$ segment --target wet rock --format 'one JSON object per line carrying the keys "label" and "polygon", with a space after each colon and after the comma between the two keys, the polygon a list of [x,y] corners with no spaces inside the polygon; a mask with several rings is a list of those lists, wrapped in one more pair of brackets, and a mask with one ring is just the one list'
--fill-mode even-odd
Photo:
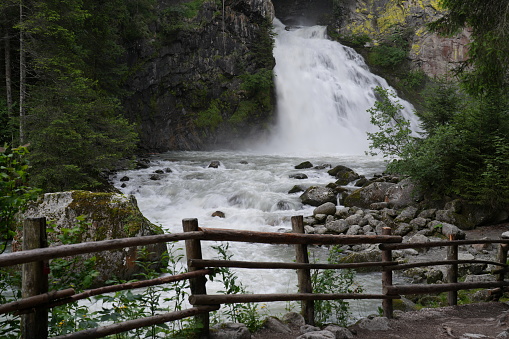
{"label": "wet rock", "polygon": [[327,202],[336,203],[336,195],[330,188],[315,186],[310,186],[300,197],[302,203],[307,204],[313,206],[319,206]]}
{"label": "wet rock", "polygon": [[303,192],[304,190],[301,186],[297,185],[293,186],[288,192],[288,194]]}
{"label": "wet rock", "polygon": [[336,206],[335,204],[331,202],[327,202],[327,203],[321,205],[317,207],[313,210],[313,215],[320,214],[331,215],[335,215],[336,211]]}
{"label": "wet rock", "polygon": [[241,163],[239,164],[247,165],[248,163],[248,161],[243,160],[239,162]]}
{"label": "wet rock", "polygon": [[296,174],[291,174],[290,173],[289,178],[302,180],[303,179],[308,179],[308,176],[306,174],[302,173],[294,173]]}
{"label": "wet rock", "polygon": [[355,184],[356,187],[362,187],[372,182],[363,176],[362,175],[358,181],[357,179],[357,182]]}
{"label": "wet rock", "polygon": [[131,179],[127,176],[123,176],[120,180],[122,182],[128,181]]}
{"label": "wet rock", "polygon": [[137,170],[138,169],[145,169],[150,167],[150,160],[145,158],[141,158],[137,160],[135,164]]}
{"label": "wet rock", "polygon": [[171,168],[165,168],[164,171],[166,173],[172,173],[173,172]]}
{"label": "wet rock", "polygon": [[157,181],[157,180],[161,180],[162,176],[161,178],[161,175],[157,174],[151,174],[150,176],[150,180]]}
{"label": "wet rock", "polygon": [[351,169],[345,166],[339,165],[328,171],[328,174],[335,177],[337,179],[336,184],[341,185],[345,185],[351,182],[360,178],[360,176],[355,172]]}
{"label": "wet rock", "polygon": [[310,162],[308,161],[304,161],[306,162],[303,162],[299,164],[294,167],[296,169],[303,169],[312,168],[313,166],[314,165]]}
{"label": "wet rock", "polygon": [[221,211],[216,211],[212,213],[211,216],[214,217],[225,218],[225,213]]}
{"label": "wet rock", "polygon": [[127,187],[126,183],[122,183],[120,187],[123,188]]}
{"label": "wet rock", "polygon": [[214,160],[213,162],[212,160],[208,166],[208,168],[219,168],[221,164],[220,161]]}
{"label": "wet rock", "polygon": [[157,169],[159,170],[155,170],[154,173],[159,174],[164,174],[164,171],[161,169]]}

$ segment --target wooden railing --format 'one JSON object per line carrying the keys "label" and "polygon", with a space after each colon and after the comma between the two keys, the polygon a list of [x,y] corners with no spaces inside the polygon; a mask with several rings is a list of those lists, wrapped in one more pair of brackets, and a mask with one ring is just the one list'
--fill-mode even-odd
{"label": "wooden railing", "polygon": [[[22,338],[47,338],[48,308],[83,299],[104,293],[163,284],[189,279],[191,291],[189,300],[193,308],[114,324],[61,336],[54,338],[98,338],[135,329],[194,316],[203,326],[201,337],[207,337],[209,328],[209,312],[219,309],[221,304],[234,303],[283,301],[302,301],[302,315],[308,324],[314,324],[314,300],[355,299],[381,299],[384,316],[391,318],[393,313],[392,300],[407,294],[422,294],[448,292],[448,301],[451,306],[457,304],[457,290],[481,288],[496,288],[492,292],[495,299],[501,296],[509,282],[504,280],[508,267],[506,263],[509,240],[456,240],[422,243],[402,243],[402,237],[391,235],[391,228],[384,228],[382,235],[361,236],[304,234],[302,216],[291,217],[293,233],[279,233],[200,228],[197,219],[183,219],[183,233],[158,235],[100,241],[35,249],[26,248],[22,251],[0,255],[0,267],[23,264],[23,299],[0,306],[0,314],[15,312],[22,315]],[[44,288],[47,284],[46,261],[50,259],[136,246],[170,242],[185,239],[188,272],[180,275],[102,287],[77,293],[72,289],[48,292]],[[299,293],[271,294],[259,294],[211,295],[206,292],[206,277],[219,267],[230,267],[252,269],[292,269],[297,270]],[[381,294],[361,294],[357,293],[323,294],[312,293],[310,269],[333,269],[376,267],[383,269]],[[260,262],[202,259],[201,241],[212,241],[242,242],[295,245],[296,262]],[[341,245],[345,244],[378,244],[382,251],[381,262],[330,264],[309,263],[307,245]],[[393,285],[393,271],[431,265],[448,265],[448,282],[443,284],[423,285]],[[401,264],[392,260],[392,250],[411,248],[429,248],[442,246],[449,247],[447,260]],[[458,264],[489,264],[498,266],[497,282],[457,283]],[[458,246],[463,244],[500,244],[497,261],[473,260],[458,260]],[[25,233],[25,242],[30,243],[28,234],[34,232],[43,239],[45,219],[27,219],[24,225],[25,230],[32,230]],[[35,248],[42,245],[36,241]]]}

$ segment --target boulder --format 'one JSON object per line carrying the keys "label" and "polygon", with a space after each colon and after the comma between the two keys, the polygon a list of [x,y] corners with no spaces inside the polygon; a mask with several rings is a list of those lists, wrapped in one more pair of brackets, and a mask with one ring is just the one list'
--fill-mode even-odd
{"label": "boulder", "polygon": [[394,208],[401,208],[413,205],[422,200],[423,199],[422,195],[416,190],[416,186],[408,179],[404,179],[398,183],[393,185],[387,190],[386,195],[387,199],[385,200]]}
{"label": "boulder", "polygon": [[448,223],[442,223],[441,231],[444,236],[448,237],[452,235],[454,236],[456,240],[465,239],[465,232],[460,229],[456,226]]}
{"label": "boulder", "polygon": [[[38,201],[30,204],[22,217],[29,218],[44,217],[53,223],[53,232],[48,233],[48,240],[51,246],[62,244],[57,237],[62,234],[64,229],[72,229],[77,227],[77,217],[83,216],[84,222],[78,225],[83,228],[76,234],[77,243],[148,235],[163,234],[162,229],[145,218],[139,210],[135,197],[116,193],[94,193],[86,191],[69,191],[44,194]],[[84,261],[94,256],[97,258],[94,269],[99,272],[92,285],[98,286],[115,277],[122,280],[129,280],[142,272],[142,268],[135,261],[140,259],[139,254],[141,249],[146,249],[148,256],[142,259],[148,262],[153,262],[152,268],[159,269],[167,266],[167,261],[162,263],[161,259],[167,250],[166,244],[162,243],[140,247],[134,247],[81,255]]]}
{"label": "boulder", "polygon": [[299,164],[294,167],[296,169],[303,169],[312,168],[313,166],[314,165],[310,162],[308,161],[304,161],[306,162],[303,162]]}
{"label": "boulder", "polygon": [[279,333],[290,333],[292,332],[290,328],[287,324],[285,324],[280,320],[275,317],[269,316],[271,317],[267,317],[264,321],[263,327],[271,331]]}
{"label": "boulder", "polygon": [[306,179],[309,177],[306,174],[302,173],[294,173],[296,174],[291,174],[290,173],[289,178],[303,180],[301,179]]}
{"label": "boulder", "polygon": [[337,198],[335,192],[329,188],[318,186],[310,186],[300,197],[302,203],[307,204],[313,206],[319,206],[327,202],[336,203]]}
{"label": "boulder", "polygon": [[337,179],[339,179],[335,182],[339,185],[345,185],[351,182],[360,178],[360,176],[355,172],[351,169],[345,166],[339,165],[328,171],[328,174],[335,177]]}
{"label": "boulder", "polygon": [[344,220],[342,219],[337,219],[339,220],[334,220],[325,224],[326,229],[331,232],[334,233],[340,234],[346,232],[349,228],[350,225]]}
{"label": "boulder", "polygon": [[346,197],[342,203],[346,206],[354,206],[362,208],[370,208],[371,204],[379,202],[384,202],[388,189],[396,184],[384,182],[376,182],[356,190]]}
{"label": "boulder", "polygon": [[225,213],[221,211],[216,211],[212,213],[211,216],[214,217],[225,218]]}
{"label": "boulder", "polygon": [[335,204],[331,202],[327,202],[327,203],[321,205],[315,208],[313,212],[314,215],[319,214],[331,215],[335,215],[336,211],[336,206]]}
{"label": "boulder", "polygon": [[407,223],[414,219],[418,211],[419,210],[415,207],[413,206],[409,206],[405,208],[401,211],[401,212],[395,219],[396,222],[405,222]]}
{"label": "boulder", "polygon": [[288,194],[299,193],[299,192],[303,192],[304,190],[301,186],[297,185],[294,185],[288,192]]}
{"label": "boulder", "polygon": [[210,168],[219,168],[221,164],[220,161],[214,160],[213,162],[212,160],[208,166]]}

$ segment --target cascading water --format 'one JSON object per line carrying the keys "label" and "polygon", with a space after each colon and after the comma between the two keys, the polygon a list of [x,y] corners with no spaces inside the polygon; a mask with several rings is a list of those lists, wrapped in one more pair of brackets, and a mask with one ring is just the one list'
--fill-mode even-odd
{"label": "cascading water", "polygon": [[[375,99],[374,87],[390,88],[386,81],[370,72],[361,56],[352,49],[327,39],[325,26],[317,26],[294,28],[286,28],[277,18],[274,22],[276,36],[274,55],[276,61],[275,74],[278,120],[268,147],[278,153],[317,154],[362,154],[368,147],[366,132],[372,130],[369,113],[365,111],[374,105]],[[405,108],[401,113],[416,126],[416,120],[409,103],[400,101]]]}
{"label": "cascading water", "polygon": [[[278,122],[269,141],[256,148],[258,152],[236,152],[226,151],[204,152],[173,152],[152,156],[150,168],[123,172],[113,178],[117,187],[127,194],[134,194],[144,215],[167,231],[174,233],[182,232],[182,218],[198,218],[200,226],[268,231],[286,231],[291,229],[290,217],[294,215],[311,215],[313,207],[301,204],[300,193],[287,194],[294,185],[306,187],[326,184],[334,180],[325,170],[315,169],[295,170],[294,166],[307,159],[314,164],[346,165],[360,174],[369,176],[384,170],[384,164],[380,159],[367,157],[363,153],[367,148],[366,131],[370,129],[368,109],[376,101],[373,90],[376,85],[388,87],[385,80],[370,73],[360,56],[350,49],[326,39],[324,27],[317,26],[286,30],[282,24],[275,20],[276,44],[274,53],[276,58],[275,80],[278,99]],[[295,272],[290,270],[239,270],[239,279],[250,292],[257,293],[293,293],[297,291]],[[233,243],[229,247],[234,260],[292,262],[294,254],[292,246]],[[380,293],[380,276],[358,275],[368,292]],[[353,303],[357,316],[375,312],[380,300]],[[211,243],[204,242],[204,258],[210,259],[218,256]],[[286,305],[269,304],[274,313],[283,313]],[[222,289],[221,285],[216,282],[208,285],[209,293]],[[306,174],[309,179],[299,180],[289,177],[297,172]],[[324,258],[327,249],[314,248],[313,252],[319,257]],[[219,168],[208,168],[211,160],[221,161]],[[159,180],[150,180],[155,170],[162,170]],[[212,217],[216,209],[224,212],[225,218]],[[411,105],[401,102],[406,106],[405,115],[411,117]],[[129,176],[129,181],[119,181],[124,176]]]}

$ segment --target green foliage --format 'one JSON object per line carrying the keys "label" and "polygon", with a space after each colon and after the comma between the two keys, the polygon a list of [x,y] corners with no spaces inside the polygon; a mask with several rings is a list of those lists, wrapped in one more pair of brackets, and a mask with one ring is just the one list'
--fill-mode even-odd
{"label": "green foliage", "polygon": [[8,240],[13,238],[15,234],[15,214],[22,211],[28,201],[35,199],[41,191],[28,185],[28,174],[30,166],[27,160],[28,151],[27,147],[22,147],[13,148],[6,144],[0,148],[0,244],[0,254],[5,251]]}
{"label": "green foliage", "polygon": [[400,65],[406,58],[407,54],[405,50],[400,47],[395,47],[381,44],[377,46],[373,47],[369,55],[369,59],[372,64],[383,67],[393,69]]}
{"label": "green foliage", "polygon": [[[355,271],[347,269],[343,270],[328,269],[322,270],[313,270],[311,278],[314,293],[362,293],[362,287],[355,285]],[[351,315],[348,302],[340,299],[335,300],[317,300],[314,302],[315,310],[315,322],[319,327],[331,322],[343,326],[347,326],[349,318]],[[332,246],[329,250],[329,254],[327,260],[328,264],[339,264],[341,249],[337,246]]]}
{"label": "green foliage", "polygon": [[396,95],[378,86],[374,89],[377,97],[374,107],[367,110],[371,116],[371,123],[379,128],[379,132],[367,133],[369,141],[371,141],[369,154],[376,155],[380,152],[386,157],[393,159],[402,156],[413,143],[414,141],[411,136],[412,132],[410,128],[410,123],[402,117],[401,112],[403,106],[395,99]]}
{"label": "green foliage", "polygon": [[170,36],[181,30],[190,30],[194,29],[197,25],[197,23],[194,23],[192,19],[193,19],[198,15],[199,11],[203,5],[204,0],[191,0],[193,1],[184,2],[179,4],[173,5],[164,10],[162,17],[162,21],[163,25],[162,30],[165,35]]}
{"label": "green foliage", "polygon": [[[50,289],[59,290],[71,287],[81,290],[88,288],[92,285],[93,279],[98,275],[98,271],[95,270],[96,258],[95,256],[85,260],[76,256],[69,258],[56,258],[51,261],[50,266],[50,274],[49,281],[51,282]],[[84,215],[76,217],[76,225],[72,228],[59,228],[57,238],[62,245],[79,243],[82,235],[90,226],[92,222],[87,222]],[[47,221],[47,232],[51,234],[56,232],[56,225],[51,221]]]}
{"label": "green foliage", "polygon": [[353,35],[341,36],[339,37],[343,43],[349,46],[354,47],[361,47],[366,46],[364,45],[372,40],[368,34],[351,34]]}
{"label": "green foliage", "polygon": [[[226,309],[223,314],[232,322],[245,324],[252,333],[262,327],[262,322],[258,307],[255,303],[244,303],[242,304],[226,304]],[[244,294],[248,293],[242,283],[238,281],[238,276],[229,268],[224,267],[217,269],[217,273],[220,277],[220,282],[224,285],[224,290],[218,292],[228,295],[235,294]],[[229,245],[228,243],[211,247],[218,252],[218,259],[223,260],[231,260],[232,256],[228,251]]]}
{"label": "green foliage", "polygon": [[409,71],[405,76],[402,82],[405,87],[412,89],[418,89],[422,88],[426,81],[427,77],[427,76],[424,71],[420,70],[412,70],[414,71]]}
{"label": "green foliage", "polygon": [[221,101],[217,99],[212,100],[208,109],[198,113],[198,117],[195,121],[196,126],[203,128],[207,128],[213,130],[215,130],[223,120],[221,112]]}

